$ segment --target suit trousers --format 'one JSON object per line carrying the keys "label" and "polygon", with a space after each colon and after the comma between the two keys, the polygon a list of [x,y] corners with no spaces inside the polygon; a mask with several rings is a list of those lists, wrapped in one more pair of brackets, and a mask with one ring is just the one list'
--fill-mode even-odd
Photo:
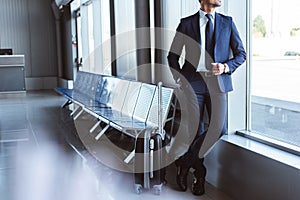
{"label": "suit trousers", "polygon": [[[195,97],[198,101],[192,101],[188,103],[196,104],[198,105],[190,105],[188,109],[198,109],[199,115],[199,122],[197,132],[195,136],[186,153],[184,153],[177,161],[176,159],[176,164],[186,168],[191,168],[195,169],[194,174],[195,178],[204,178],[206,175],[206,168],[204,165],[204,158],[199,158],[199,152],[204,140],[206,136],[208,125],[210,122],[212,106],[211,96],[205,84],[204,84],[197,81],[189,83],[194,91]],[[226,128],[225,124],[227,121],[225,120],[223,128],[222,133],[226,132]],[[197,88],[200,84],[202,88]],[[190,112],[195,112],[191,110]],[[205,88],[202,86],[205,85]],[[205,118],[206,113],[207,117]]]}
{"label": "suit trousers", "polygon": [[197,107],[199,112],[199,118],[200,118],[197,132],[187,152],[180,157],[175,163],[179,165],[186,168],[191,168],[195,169],[194,175],[198,178],[203,177],[205,177],[206,173],[206,169],[203,163],[204,159],[202,158],[200,159],[198,155],[206,134],[205,127],[204,117],[205,111],[205,107],[209,118],[210,114],[210,107],[211,105],[210,96],[208,92],[202,93],[197,92],[197,88],[193,87],[197,85],[199,85],[195,82],[191,84],[192,88],[194,89],[197,100],[198,105],[189,106],[189,108],[193,109],[193,108]]}

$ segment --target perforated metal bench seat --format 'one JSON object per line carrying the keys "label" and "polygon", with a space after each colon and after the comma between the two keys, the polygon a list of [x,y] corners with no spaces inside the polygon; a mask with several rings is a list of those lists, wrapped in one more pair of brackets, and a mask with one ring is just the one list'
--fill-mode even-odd
{"label": "perforated metal bench seat", "polygon": [[[168,113],[172,103],[173,93],[173,89],[171,88],[163,87],[161,84],[157,85],[150,84],[109,76],[84,72],[78,72],[77,78],[74,84],[74,89],[55,88],[55,91],[63,95],[67,98],[69,103],[76,103],[81,111],[73,118],[76,119],[84,112],[89,113],[98,119],[97,123],[90,129],[90,132],[95,131],[98,126],[102,123],[106,124],[97,135],[94,139],[99,140],[106,131],[111,127],[116,129],[123,133],[135,138],[137,138],[139,133],[143,130],[149,128],[163,127],[168,120]],[[129,162],[133,156],[133,151],[125,160],[125,162]],[[75,113],[76,109],[72,112]]]}
{"label": "perforated metal bench seat", "polygon": [[71,103],[75,103],[82,106],[106,106],[101,103],[95,98],[97,91],[101,85],[99,83],[101,80],[103,76],[98,74],[90,73],[88,72],[78,71],[76,79],[74,83],[74,85],[73,89],[61,88],[55,88],[54,90],[60,94],[66,97],[67,101],[63,106],[63,107]]}
{"label": "perforated metal bench seat", "polygon": [[71,100],[73,95],[73,89],[63,88],[55,88],[55,91],[62,95],[66,97],[66,98]]}
{"label": "perforated metal bench seat", "polygon": [[[149,84],[137,82],[133,82],[129,81],[128,89],[126,84],[120,84],[118,89],[115,90],[110,93],[110,99],[107,104],[108,108],[92,107],[86,107],[89,111],[97,115],[98,115],[99,119],[105,121],[109,121],[111,126],[135,138],[137,133],[133,133],[132,130],[138,131],[143,129],[148,128],[158,127],[159,123],[158,124],[159,106],[158,95],[159,91],[157,86]],[[173,93],[173,89],[162,87],[162,105],[161,111],[163,123],[165,123],[167,116],[171,103]],[[123,91],[122,93],[118,92],[119,90]]]}

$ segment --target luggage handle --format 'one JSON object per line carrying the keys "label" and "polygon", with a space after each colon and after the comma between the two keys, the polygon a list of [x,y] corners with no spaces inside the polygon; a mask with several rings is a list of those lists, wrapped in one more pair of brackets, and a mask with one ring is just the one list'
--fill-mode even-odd
{"label": "luggage handle", "polygon": [[163,110],[162,101],[162,82],[159,82],[158,85],[158,135],[159,133],[164,141],[165,137],[165,133],[163,127],[163,119],[162,114]]}
{"label": "luggage handle", "polygon": [[149,142],[150,144],[149,143],[150,151],[150,177],[151,179],[154,178],[154,140],[152,139],[151,138]]}

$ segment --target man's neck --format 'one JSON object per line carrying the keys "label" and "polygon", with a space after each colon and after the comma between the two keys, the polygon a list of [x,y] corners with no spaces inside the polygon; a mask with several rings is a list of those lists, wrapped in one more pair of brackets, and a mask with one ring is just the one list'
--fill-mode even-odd
{"label": "man's neck", "polygon": [[212,14],[215,10],[215,8],[210,5],[203,4],[203,6],[202,4],[200,9],[206,13],[208,14]]}

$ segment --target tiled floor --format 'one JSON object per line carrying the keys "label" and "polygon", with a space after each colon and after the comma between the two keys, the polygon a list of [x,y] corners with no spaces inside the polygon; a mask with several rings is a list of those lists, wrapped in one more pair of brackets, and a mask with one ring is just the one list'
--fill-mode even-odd
{"label": "tiled floor", "polygon": [[200,197],[191,194],[190,189],[186,192],[180,192],[176,190],[175,176],[175,168],[173,164],[167,167],[167,177],[168,184],[164,186],[161,195],[155,195],[150,191],[145,191],[139,195],[134,192],[134,182],[132,174],[114,170],[98,161],[84,147],[81,140],[76,135],[76,128],[66,109],[61,109],[60,106],[64,103],[65,99],[51,91],[37,91],[32,92],[9,94],[0,94],[0,200],[7,200],[108,200],[161,199],[191,199],[214,200],[230,200],[230,198],[209,184],[206,184],[206,194]]}

